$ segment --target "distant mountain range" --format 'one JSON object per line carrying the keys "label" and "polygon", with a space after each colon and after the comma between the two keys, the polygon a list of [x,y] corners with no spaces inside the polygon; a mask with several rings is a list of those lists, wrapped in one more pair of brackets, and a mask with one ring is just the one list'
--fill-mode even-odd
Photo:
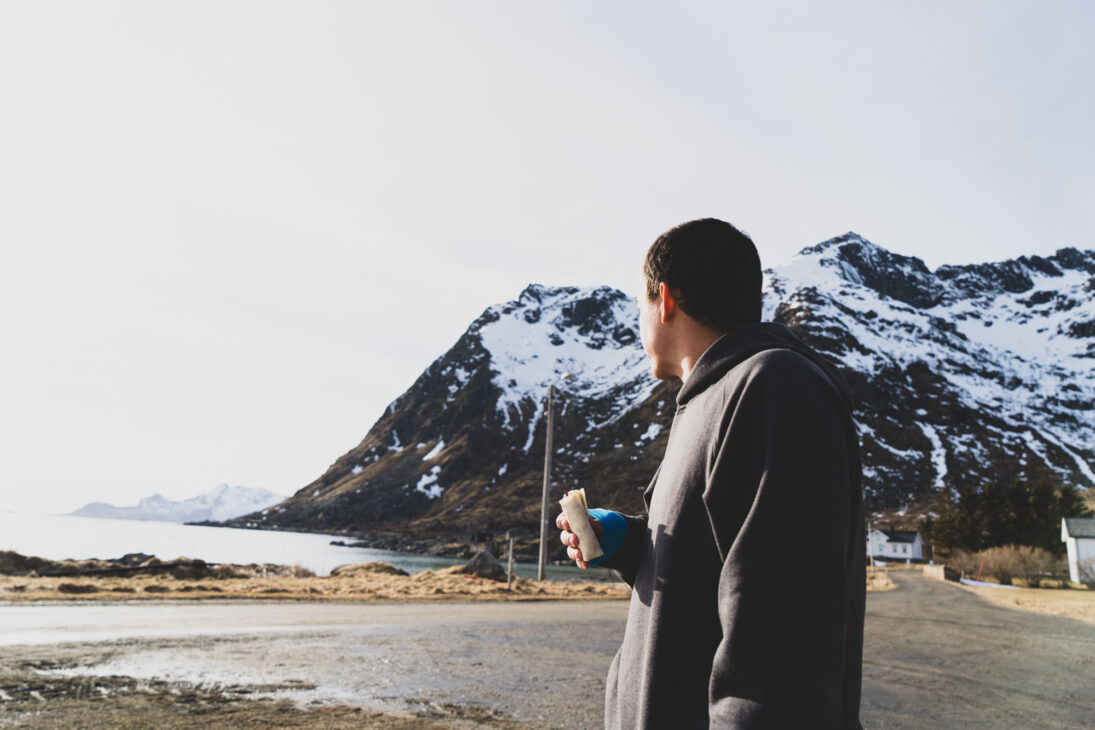
{"label": "distant mountain range", "polygon": [[[901,256],[850,233],[805,249],[788,264],[765,272],[765,319],[783,323],[838,365],[855,392],[864,458],[867,509],[895,514],[923,508],[938,490],[995,479],[1048,477],[1086,488],[1095,485],[1095,252],[1064,248],[1054,255],[930,270],[919,259]],[[640,511],[640,495],[664,452],[678,385],[653,380],[639,342],[636,303],[617,289],[528,286],[517,300],[489,307],[379,418],[358,446],[337,459],[323,475],[277,506],[230,521],[232,525],[335,531],[395,530],[407,536],[494,533],[513,527],[538,532],[545,432],[545,397],[549,383],[557,386],[553,500],[574,485],[586,486],[593,503]]]}
{"label": "distant mountain range", "polygon": [[79,516],[104,518],[177,522],[222,521],[269,507],[282,501],[285,497],[266,490],[224,484],[209,492],[183,501],[169,500],[158,494],[141,499],[136,506],[120,507],[102,502],[91,502],[70,514]]}

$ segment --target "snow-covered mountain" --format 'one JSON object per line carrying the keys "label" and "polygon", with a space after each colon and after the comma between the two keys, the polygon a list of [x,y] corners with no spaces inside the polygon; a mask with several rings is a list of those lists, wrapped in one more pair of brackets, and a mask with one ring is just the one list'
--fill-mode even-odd
{"label": "snow-covered mountain", "polygon": [[445,354],[432,363],[403,395],[391,404],[358,446],[338,459],[324,475],[275,508],[233,521],[237,525],[339,530],[394,530],[433,534],[470,534],[538,524],[544,456],[545,395],[549,384],[556,384],[554,482],[561,490],[582,481],[590,493],[637,510],[641,505],[639,486],[645,486],[664,447],[665,428],[672,416],[676,388],[652,379],[639,341],[636,303],[621,292],[608,288],[546,287],[534,284],[526,288],[517,300],[489,307]]}
{"label": "snow-covered mountain", "polygon": [[[925,503],[938,488],[1045,474],[1081,487],[1095,487],[1095,252],[1063,249],[1052,256],[968,266],[944,266],[932,272],[918,259],[898,255],[850,233],[803,250],[791,263],[765,272],[765,318],[782,322],[838,364],[856,394],[864,453],[867,507],[892,510]],[[529,286],[517,300],[492,306],[387,409],[358,446],[338,459],[322,476],[277,507],[233,521],[250,526],[453,535],[496,532],[512,527],[538,531],[545,430],[545,396],[550,383],[557,387],[554,453],[555,498],[574,484],[585,486],[595,502],[638,511],[641,493],[663,453],[678,385],[653,380],[639,342],[636,302],[615,289]]]}
{"label": "snow-covered mountain", "polygon": [[283,501],[285,497],[267,490],[222,484],[214,490],[190,499],[179,501],[170,500],[158,494],[141,499],[136,506],[120,507],[101,502],[91,502],[71,514],[81,516],[120,519],[147,520],[175,522],[223,521],[269,507]]}
{"label": "snow-covered mountain", "polygon": [[919,500],[927,489],[997,479],[1033,477],[1043,473],[1081,487],[1095,486],[1095,277],[1095,252],[1063,249],[1050,257],[1025,257],[1000,263],[942,267],[931,273],[919,259],[896,255],[851,233],[804,250],[790,265],[767,272],[765,316],[788,324],[840,364],[856,392],[863,445],[867,495],[875,506],[894,507]]}

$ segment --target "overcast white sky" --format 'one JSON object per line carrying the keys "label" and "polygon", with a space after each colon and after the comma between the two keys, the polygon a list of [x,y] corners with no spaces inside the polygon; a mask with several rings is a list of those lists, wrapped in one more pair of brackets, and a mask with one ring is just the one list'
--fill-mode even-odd
{"label": "overcast white sky", "polygon": [[151,493],[187,498],[226,482],[293,493],[360,440],[385,407],[490,304],[515,298],[527,283],[617,286],[632,294],[640,257],[654,237],[677,222],[708,215],[730,220],[753,235],[768,266],[806,246],[849,230],[934,266],[1095,247],[1095,43],[1095,6],[1089,2],[587,2],[53,2],[0,3],[0,310],[4,346],[0,366],[0,509],[66,512],[94,499],[126,504]]}

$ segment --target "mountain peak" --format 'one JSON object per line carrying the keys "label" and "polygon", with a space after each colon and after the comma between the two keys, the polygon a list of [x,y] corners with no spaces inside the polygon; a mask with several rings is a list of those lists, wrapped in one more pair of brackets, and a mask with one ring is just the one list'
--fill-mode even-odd
{"label": "mountain peak", "polygon": [[836,236],[816,244],[804,248],[796,255],[801,256],[821,255],[834,249],[838,249],[846,244],[859,245],[865,244],[869,246],[877,246],[853,231],[849,231],[841,235]]}
{"label": "mountain peak", "polygon": [[1063,248],[1047,258],[1036,255],[1019,257],[1002,261],[977,264],[941,266],[935,274],[953,287],[958,295],[968,297],[995,296],[1004,293],[1016,294],[1023,293],[1035,288],[1037,280],[1046,278],[1057,279],[1067,276],[1084,278],[1095,274],[1095,251],[1081,251],[1074,248]]}
{"label": "mountain peak", "polygon": [[120,519],[153,520],[175,522],[190,522],[206,520],[222,520],[267,507],[279,502],[284,498],[265,489],[220,484],[216,489],[183,501],[170,500],[159,493],[140,499],[136,506],[120,507],[100,502],[89,503],[71,514],[82,516]]}
{"label": "mountain peak", "polygon": [[539,402],[547,388],[566,372],[577,376],[568,388],[571,392],[589,394],[601,392],[617,379],[621,370],[644,372],[646,367],[642,351],[635,346],[638,340],[637,311],[626,294],[612,288],[548,287],[532,284],[525,289],[518,300],[492,308],[499,315],[490,322],[484,322],[476,329],[480,343],[488,355],[495,385],[502,393],[497,405],[507,424],[511,414],[519,412],[523,401]]}
{"label": "mountain peak", "polygon": [[943,299],[944,289],[921,259],[894,253],[853,232],[848,232],[802,250],[796,258],[809,258],[811,267],[818,265],[833,271],[844,281],[868,287],[889,298],[904,302],[918,308],[930,308]]}
{"label": "mountain peak", "polygon": [[1056,251],[1053,257],[1058,266],[1068,269],[1081,270],[1089,274],[1095,274],[1095,250],[1084,250],[1082,251],[1072,247],[1066,247]]}

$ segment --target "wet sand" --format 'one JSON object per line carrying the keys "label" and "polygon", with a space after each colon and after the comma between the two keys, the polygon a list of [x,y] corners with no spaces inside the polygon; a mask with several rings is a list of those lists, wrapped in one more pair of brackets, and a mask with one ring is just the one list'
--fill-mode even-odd
{"label": "wet sand", "polygon": [[[64,727],[79,704],[84,712],[108,709],[166,727],[189,727],[197,707],[203,727],[219,721],[233,727],[246,704],[252,716],[280,723],[285,707],[278,700],[292,702],[316,726],[377,726],[412,718],[440,727],[591,728],[601,727],[605,672],[622,636],[626,602],[592,602],[400,604],[279,604],[259,603],[0,606],[1,675],[5,676],[0,695],[0,726]],[[184,693],[188,700],[168,703],[171,690]],[[22,635],[38,643],[16,645]],[[360,712],[374,713],[361,725]]]}

